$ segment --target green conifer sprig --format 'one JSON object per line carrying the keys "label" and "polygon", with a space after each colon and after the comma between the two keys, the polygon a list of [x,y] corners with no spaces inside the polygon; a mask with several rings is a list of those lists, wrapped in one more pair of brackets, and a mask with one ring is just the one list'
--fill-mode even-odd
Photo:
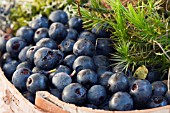
{"label": "green conifer sprig", "polygon": [[[98,24],[104,25],[107,24],[107,28],[104,28],[111,31],[112,33],[111,37],[115,42],[113,46],[117,52],[111,53],[113,58],[110,58],[116,62],[112,65],[124,65],[124,69],[132,68],[132,70],[137,66],[143,65],[150,66],[155,66],[158,64],[162,64],[159,68],[161,71],[170,68],[170,62],[169,58],[170,54],[170,34],[169,32],[170,28],[169,23],[170,17],[165,17],[163,12],[161,13],[157,11],[161,8],[162,1],[148,0],[148,2],[143,2],[145,1],[140,0],[135,7],[131,4],[127,2],[127,7],[123,6],[120,0],[106,0],[106,3],[110,5],[110,8],[105,8],[101,3],[97,2],[99,0],[90,0],[91,4],[88,8],[80,8],[81,13],[84,21],[84,26],[87,28],[91,28]],[[97,10],[98,7],[100,11]],[[105,11],[101,11],[101,9],[104,10]]]}

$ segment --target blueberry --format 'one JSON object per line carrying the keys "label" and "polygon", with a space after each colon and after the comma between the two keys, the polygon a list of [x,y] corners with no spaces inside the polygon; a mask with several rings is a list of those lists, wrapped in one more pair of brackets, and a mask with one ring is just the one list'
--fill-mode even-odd
{"label": "blueberry", "polygon": [[[132,73],[130,69],[125,69],[123,65],[116,65],[118,66],[112,66],[112,68],[111,66],[112,72],[117,73],[117,72],[121,72],[125,73],[128,77],[132,77]],[[112,63],[111,61],[110,65]]]}
{"label": "blueberry", "polygon": [[96,71],[99,76],[103,74],[104,72],[109,71],[110,71],[110,68],[109,67],[101,66],[102,67],[97,67],[97,71]]}
{"label": "blueberry", "polygon": [[40,16],[38,17],[31,21],[33,22],[30,23],[30,27],[35,30],[36,30],[42,27],[44,28],[48,28],[49,26],[49,21],[46,17],[42,16]]}
{"label": "blueberry", "polygon": [[166,84],[164,82],[160,81],[156,81],[152,83],[152,87],[153,95],[160,96],[164,96],[168,89]]}
{"label": "blueberry", "polygon": [[108,67],[110,65],[109,60],[106,56],[102,55],[95,55],[97,56],[93,56],[93,58],[94,62],[97,67]]}
{"label": "blueberry", "polygon": [[138,79],[132,76],[129,76],[128,78],[130,87],[133,83],[133,82],[137,80]]}
{"label": "blueberry", "polygon": [[29,62],[25,61],[26,62],[21,62],[17,67],[16,69],[23,68],[27,68],[31,70],[33,68],[31,64]]}
{"label": "blueberry", "polygon": [[9,52],[13,58],[18,58],[18,55],[21,50],[26,46],[27,46],[27,44],[24,39],[18,37],[14,37],[10,39],[9,39],[6,44],[6,48],[7,52]]}
{"label": "blueberry", "polygon": [[58,46],[56,42],[52,39],[48,38],[44,38],[40,40],[36,43],[36,46],[42,47],[46,47],[52,49],[58,49],[58,47],[56,46]]}
{"label": "blueberry", "polygon": [[[55,76],[55,74],[57,74],[58,72],[53,72],[48,75],[49,82],[52,83],[52,79]],[[53,84],[49,84],[55,87],[54,88],[56,88]],[[40,72],[40,71],[37,71]],[[61,73],[59,72],[59,73]]]}
{"label": "blueberry", "polygon": [[81,18],[77,17],[72,17],[68,22],[70,28],[72,28],[78,31],[79,32],[83,30],[83,20]]}
{"label": "blueberry", "polygon": [[95,85],[91,87],[88,91],[87,96],[87,100],[91,103],[95,105],[99,105],[103,103],[105,100],[107,96],[107,94],[106,90],[103,86],[99,85]]}
{"label": "blueberry", "polygon": [[95,109],[99,108],[96,106],[97,105],[87,103],[86,105],[85,103],[85,107]]}
{"label": "blueberry", "polygon": [[16,70],[13,74],[12,78],[12,82],[16,88],[17,88],[21,91],[26,91],[27,90],[26,85],[27,78],[32,74],[31,70],[27,68],[20,68]]}
{"label": "blueberry", "polygon": [[40,68],[36,67],[35,66],[32,70],[33,73],[38,73],[42,71]]}
{"label": "blueberry", "polygon": [[109,56],[110,54],[114,52],[113,46],[111,45],[113,45],[112,40],[112,39],[107,38],[109,39],[102,38],[98,38],[96,42],[96,55],[102,55]]}
{"label": "blueberry", "polygon": [[63,65],[59,65],[56,69],[56,71],[52,73],[51,72],[48,76],[50,82],[52,82],[52,79],[56,74],[61,72],[66,73],[69,75],[71,74],[71,71],[69,67],[68,69],[68,67]]}
{"label": "blueberry", "polygon": [[71,74],[71,69],[68,67],[64,65],[60,65],[55,69],[58,70],[54,73],[64,72],[68,74]]}
{"label": "blueberry", "polygon": [[62,94],[57,88],[53,88],[52,90],[52,87],[49,91],[50,93],[59,99],[61,99],[61,94]]}
{"label": "blueberry", "polygon": [[68,31],[66,38],[66,39],[70,39],[76,41],[78,36],[78,32],[74,29],[70,28],[71,29],[67,29],[67,33]]}
{"label": "blueberry", "polygon": [[49,78],[50,81],[52,81],[53,76],[57,74],[58,73],[63,72],[68,74],[69,76],[71,73],[71,69],[66,66],[62,65],[59,65],[56,69],[56,71],[52,73],[50,73]]}
{"label": "blueberry", "polygon": [[67,13],[61,10],[57,10],[52,12],[51,13],[49,16],[49,20],[51,20],[53,22],[59,22],[65,25],[65,23],[66,25],[68,21],[68,17]]}
{"label": "blueberry", "polygon": [[31,46],[27,46],[25,47],[20,51],[18,56],[19,60],[23,62],[23,61],[27,61],[27,59],[26,54],[28,50]]}
{"label": "blueberry", "polygon": [[95,47],[93,43],[88,40],[84,39],[80,39],[74,44],[73,49],[73,53],[78,56],[82,55],[93,56],[95,53]]}
{"label": "blueberry", "polygon": [[103,73],[99,78],[99,79],[98,83],[106,88],[107,88],[109,78],[111,77],[113,73],[109,71],[107,71]]}
{"label": "blueberry", "polygon": [[26,53],[27,61],[32,64],[34,64],[34,55],[39,48],[40,50],[40,47],[38,46],[33,46],[29,48]]}
{"label": "blueberry", "polygon": [[60,43],[59,47],[62,52],[66,54],[72,53],[73,51],[73,47],[75,43],[75,41],[70,39],[65,39]]}
{"label": "blueberry", "polygon": [[8,40],[12,38],[12,35],[6,34],[4,36],[0,37],[0,50],[2,53],[6,52],[6,44]]}
{"label": "blueberry", "polygon": [[157,71],[149,71],[146,78],[150,83],[151,81],[151,83],[155,81],[159,81],[160,79],[160,73]]}
{"label": "blueberry", "polygon": [[52,81],[53,85],[60,91],[62,91],[67,85],[71,84],[72,80],[70,76],[66,73],[62,72],[58,72],[60,73],[57,73],[53,76]]}
{"label": "blueberry", "polygon": [[33,104],[35,104],[35,95],[28,91],[27,91],[23,93],[23,96]]}
{"label": "blueberry", "polygon": [[67,30],[65,26],[61,23],[56,22],[56,23],[51,24],[50,28],[49,29],[49,34],[50,38],[54,40],[58,43],[59,43],[63,40],[64,40],[67,35]]}
{"label": "blueberry", "polygon": [[62,63],[65,56],[65,55],[62,51],[58,50],[53,50],[55,54],[56,54],[58,59],[57,66]]}
{"label": "blueberry", "polygon": [[26,40],[26,42],[31,43],[32,43],[34,35],[34,32],[32,28],[25,26],[20,28],[19,28],[16,33],[16,36],[19,37],[20,37]]}
{"label": "blueberry", "polygon": [[12,60],[12,61],[5,63],[2,67],[2,69],[5,75],[9,81],[12,79],[12,76],[15,71],[17,66],[17,65],[20,63],[15,60]]}
{"label": "blueberry", "polygon": [[112,96],[112,95],[108,93],[106,98],[104,102],[100,105],[98,107],[99,109],[106,110],[110,110],[109,107],[109,102]]}
{"label": "blueberry", "polygon": [[134,106],[133,101],[133,100],[130,95],[126,92],[116,92],[111,98],[109,102],[109,106],[110,110],[119,111],[126,111],[134,109],[133,108],[133,104]]}
{"label": "blueberry", "polygon": [[3,65],[5,63],[7,63],[13,60],[10,54],[6,52],[6,53],[3,54],[1,60],[2,58],[2,64],[1,65]]}
{"label": "blueberry", "polygon": [[146,107],[146,105],[145,107],[147,101],[149,100],[152,95],[152,86],[148,80],[135,80],[131,86],[130,89],[130,93],[134,101],[134,104],[137,109],[142,109]]}
{"label": "blueberry", "polygon": [[78,39],[85,39],[91,41],[94,45],[96,42],[96,38],[94,34],[88,31],[82,31],[84,32],[80,32],[82,33],[80,34]]}
{"label": "blueberry", "polygon": [[37,29],[35,33],[33,38],[35,43],[36,42],[37,42],[43,38],[48,38],[49,37],[48,30],[47,28],[41,28]]}
{"label": "blueberry", "polygon": [[147,107],[149,108],[153,108],[165,106],[168,104],[167,100],[162,96],[155,96],[155,95],[151,97],[147,103]]}
{"label": "blueberry", "polygon": [[167,91],[165,95],[166,101],[167,99],[168,104],[170,104],[170,91]]}
{"label": "blueberry", "polygon": [[49,89],[48,88],[48,84],[49,86],[48,81],[48,80],[46,76],[42,74],[38,73],[33,73],[35,74],[30,75],[27,80],[26,84],[27,88],[27,90],[34,94],[37,92],[35,91],[41,91]]}
{"label": "blueberry", "polygon": [[34,59],[34,63],[36,66],[37,67],[44,70],[48,70],[52,69],[57,66],[60,60],[61,60],[60,56],[61,57],[58,53],[49,48],[43,47],[41,48],[35,52]]}
{"label": "blueberry", "polygon": [[110,32],[105,30],[105,26],[106,28],[107,26],[106,24],[102,29],[101,24],[97,24],[96,26],[92,28],[92,33],[93,33],[97,36],[95,37],[99,37],[102,38],[100,37],[106,38],[110,37]]}
{"label": "blueberry", "polygon": [[84,69],[80,71],[79,71],[77,75],[77,82],[83,85],[84,87],[89,88],[93,85],[97,83],[98,79],[98,75],[92,70],[88,69]]}
{"label": "blueberry", "polygon": [[77,70],[75,71],[78,72],[83,69],[88,69],[95,70],[96,68],[94,62],[92,58],[88,56],[81,56],[77,57],[73,64],[73,70]]}
{"label": "blueberry", "polygon": [[129,90],[129,82],[127,77],[124,73],[120,72],[116,73],[115,73],[109,78],[108,83],[108,88],[112,93],[116,93],[116,92],[120,91],[124,92]]}
{"label": "blueberry", "polygon": [[67,55],[64,59],[63,61],[64,65],[68,66],[68,67],[72,68],[74,62],[77,57],[75,56],[77,55],[71,54],[69,55]]}
{"label": "blueberry", "polygon": [[84,102],[85,104],[86,98],[86,90],[83,86],[78,83],[72,83],[70,84],[64,88],[64,89],[62,93],[62,100],[65,102],[74,104],[79,105],[83,104]]}

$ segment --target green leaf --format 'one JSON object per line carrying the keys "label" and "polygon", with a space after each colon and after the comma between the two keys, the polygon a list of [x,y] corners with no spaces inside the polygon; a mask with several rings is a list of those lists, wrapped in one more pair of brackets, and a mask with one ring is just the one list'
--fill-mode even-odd
{"label": "green leaf", "polygon": [[143,65],[139,67],[135,72],[133,76],[139,79],[145,79],[148,73],[148,69]]}

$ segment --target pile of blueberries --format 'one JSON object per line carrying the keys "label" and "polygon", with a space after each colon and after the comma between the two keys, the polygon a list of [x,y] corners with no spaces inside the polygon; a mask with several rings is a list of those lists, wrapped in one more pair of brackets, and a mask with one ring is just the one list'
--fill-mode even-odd
{"label": "pile of blueberries", "polygon": [[164,106],[170,103],[170,94],[167,90],[167,85],[161,81],[160,75],[157,71],[150,69],[148,74],[146,80],[140,80],[133,77],[130,71],[122,71],[122,67],[112,67],[111,64],[115,63],[110,60],[110,53],[114,52],[113,45],[112,47],[113,42],[109,37],[110,33],[104,29],[99,29],[101,25],[99,24],[90,31],[83,29],[83,20],[79,17],[73,17],[69,19],[67,13],[61,10],[58,10],[51,13],[49,17],[40,16],[31,21],[29,25],[22,27],[16,32],[16,36],[6,35],[0,38],[0,49],[2,54],[1,61],[1,66],[5,75],[22,94],[26,98],[34,104],[36,91],[48,91],[55,96],[65,102],[74,104],[79,106],[83,106],[95,109],[112,110],[129,110],[153,108],[157,107]]}

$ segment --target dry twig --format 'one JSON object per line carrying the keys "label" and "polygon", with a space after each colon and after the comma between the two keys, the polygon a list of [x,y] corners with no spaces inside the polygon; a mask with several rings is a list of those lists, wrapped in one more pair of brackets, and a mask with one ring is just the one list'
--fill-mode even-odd
{"label": "dry twig", "polygon": [[170,90],[170,69],[169,67],[168,78],[168,85],[167,83],[168,87],[168,93]]}
{"label": "dry twig", "polygon": [[170,60],[170,57],[167,53],[163,48],[161,44],[154,40],[153,42],[157,44],[160,48],[162,50],[163,54],[165,54],[168,59]]}

